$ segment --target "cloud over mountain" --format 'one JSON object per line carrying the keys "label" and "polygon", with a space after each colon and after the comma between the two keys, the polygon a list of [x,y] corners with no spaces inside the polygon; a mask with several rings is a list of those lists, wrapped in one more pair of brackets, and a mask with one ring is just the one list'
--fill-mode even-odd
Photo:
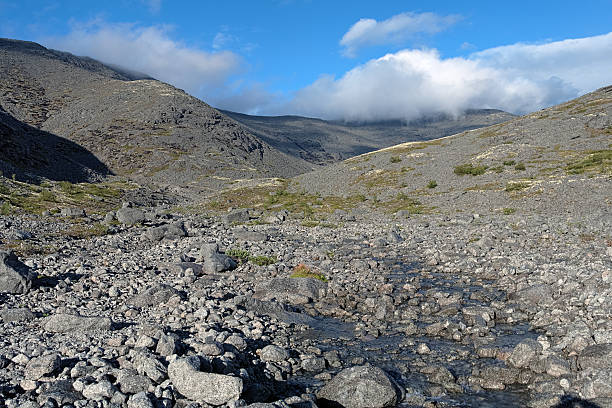
{"label": "cloud over mountain", "polygon": [[223,92],[229,77],[241,71],[243,64],[241,57],[230,51],[209,52],[193,47],[188,46],[172,39],[169,34],[171,29],[165,26],[153,26],[143,27],[133,24],[111,24],[98,22],[73,26],[73,30],[67,36],[48,38],[42,41],[46,46],[70,52],[77,55],[88,56],[109,64],[113,64],[141,72],[185,90],[193,95],[205,98],[208,93]]}
{"label": "cloud over mountain", "polygon": [[474,53],[465,58],[444,58],[434,49],[404,50],[369,61],[352,69],[339,78],[326,75],[296,93],[294,98],[285,109],[294,113],[317,117],[362,120],[397,118],[413,119],[425,114],[440,112],[455,114],[469,108],[497,108],[516,113],[524,113],[555,104],[608,84],[612,70],[612,33],[604,35],[532,45],[520,44],[494,48]]}

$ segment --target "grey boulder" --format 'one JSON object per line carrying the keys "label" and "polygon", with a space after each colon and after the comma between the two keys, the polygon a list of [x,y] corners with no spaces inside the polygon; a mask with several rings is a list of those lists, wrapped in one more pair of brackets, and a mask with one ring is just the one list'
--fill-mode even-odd
{"label": "grey boulder", "polygon": [[200,372],[200,359],[195,356],[178,359],[168,365],[168,374],[172,383],[181,394],[192,401],[203,402],[216,406],[226,404],[239,399],[243,389],[243,382],[241,378],[219,374]]}
{"label": "grey boulder", "polygon": [[12,251],[0,251],[0,292],[15,294],[24,294],[28,292],[31,287],[34,276],[31,272],[29,267],[20,261]]}
{"label": "grey boulder", "polygon": [[31,359],[26,366],[25,371],[25,378],[29,380],[37,380],[46,375],[55,372],[59,368],[61,364],[61,360],[58,354],[54,353],[34,358]]}
{"label": "grey boulder", "polygon": [[394,406],[403,399],[402,391],[398,384],[386,373],[380,368],[368,365],[363,366],[354,366],[341,371],[317,393],[317,398],[322,405],[338,406],[342,406],[346,408],[378,408]]}
{"label": "grey boulder", "polygon": [[172,297],[181,293],[178,290],[170,286],[164,284],[160,284],[151,287],[142,292],[132,299],[130,303],[135,306],[140,308],[144,307],[148,307],[158,305],[166,302]]}
{"label": "grey boulder", "polygon": [[255,297],[264,300],[275,299],[280,302],[284,302],[292,304],[304,304],[312,301],[316,301],[325,296],[327,291],[327,283],[321,281],[313,278],[276,278],[261,284],[256,287]]}
{"label": "grey boulder", "polygon": [[153,227],[147,230],[145,233],[146,238],[152,241],[171,240],[175,240],[187,236],[184,226],[183,222],[176,222],[178,223],[162,225],[158,227]]}
{"label": "grey boulder", "polygon": [[119,222],[126,225],[132,225],[144,222],[145,218],[144,212],[135,208],[126,207],[119,209],[116,213],[116,217]]}
{"label": "grey boulder", "polygon": [[202,264],[204,273],[211,274],[222,272],[235,269],[237,267],[237,263],[233,259],[226,255],[219,252],[218,244],[214,243],[212,244],[204,244],[200,251],[200,257]]}
{"label": "grey boulder", "polygon": [[581,369],[594,368],[603,368],[612,369],[612,343],[606,343],[602,344],[592,345],[585,348],[578,357],[578,365]]}
{"label": "grey boulder", "polygon": [[249,209],[238,209],[234,210],[223,216],[223,221],[225,224],[229,224],[244,223],[250,220]]}
{"label": "grey boulder", "polygon": [[96,316],[92,317],[87,317],[78,315],[62,314],[57,314],[47,318],[44,324],[44,329],[49,332],[61,333],[72,332],[78,332],[100,330],[110,330],[112,323],[111,319],[107,317],[100,317]]}
{"label": "grey boulder", "polygon": [[518,344],[513,350],[507,360],[507,363],[516,368],[523,368],[528,366],[531,362],[535,360],[538,355],[542,352],[542,346],[536,340],[530,339],[525,339]]}

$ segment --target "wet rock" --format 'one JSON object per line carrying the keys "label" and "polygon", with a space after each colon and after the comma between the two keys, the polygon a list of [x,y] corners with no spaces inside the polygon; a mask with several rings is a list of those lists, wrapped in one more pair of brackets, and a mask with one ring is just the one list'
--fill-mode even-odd
{"label": "wet rock", "polygon": [[382,369],[368,365],[363,366],[357,366],[348,368],[340,372],[317,393],[317,397],[321,406],[341,406],[355,408],[378,408],[394,406],[403,399],[402,391],[398,384],[387,374]]}
{"label": "wet rock", "polygon": [[31,272],[29,267],[22,263],[12,251],[0,251],[0,293],[2,292],[14,294],[24,294],[28,292],[31,287],[34,276]]}
{"label": "wet rock", "polygon": [[76,332],[100,330],[110,330],[112,323],[110,318],[106,317],[87,317],[78,315],[62,314],[57,314],[47,318],[44,324],[44,329],[49,332],[63,333],[70,332]]}
{"label": "wet rock", "polygon": [[198,357],[193,356],[179,359],[171,363],[168,368],[168,373],[171,381],[179,392],[190,400],[207,403],[213,405],[222,405],[239,399],[243,389],[243,382],[241,378],[218,374],[201,372],[200,369],[200,361]]}
{"label": "wet rock", "polygon": [[519,368],[527,367],[531,362],[535,360],[538,355],[542,352],[542,345],[535,340],[531,339],[525,339],[518,344],[513,350],[507,360],[507,363],[514,367]]}

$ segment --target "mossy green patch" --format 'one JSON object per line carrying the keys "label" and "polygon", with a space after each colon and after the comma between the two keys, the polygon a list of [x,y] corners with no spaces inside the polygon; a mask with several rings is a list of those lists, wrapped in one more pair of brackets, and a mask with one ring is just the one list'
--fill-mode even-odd
{"label": "mossy green patch", "polygon": [[455,167],[454,173],[461,176],[466,175],[470,175],[474,176],[481,175],[485,173],[488,167],[484,165],[474,165],[471,163],[466,163],[468,164],[463,164]]}

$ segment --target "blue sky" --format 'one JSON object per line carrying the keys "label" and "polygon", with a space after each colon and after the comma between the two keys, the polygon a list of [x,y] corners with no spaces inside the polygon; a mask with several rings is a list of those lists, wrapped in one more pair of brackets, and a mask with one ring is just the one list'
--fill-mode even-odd
{"label": "blue sky", "polygon": [[467,108],[490,107],[522,113],[567,100],[601,86],[612,84],[612,0],[570,1],[513,1],[502,7],[491,1],[337,1],[293,0],[227,1],[111,0],[103,2],[75,1],[0,0],[0,36],[36,41],[44,45],[139,70],[179,87],[213,105],[243,112],[266,114],[300,114],[310,116],[351,119],[412,118],[437,111],[458,113]]}

